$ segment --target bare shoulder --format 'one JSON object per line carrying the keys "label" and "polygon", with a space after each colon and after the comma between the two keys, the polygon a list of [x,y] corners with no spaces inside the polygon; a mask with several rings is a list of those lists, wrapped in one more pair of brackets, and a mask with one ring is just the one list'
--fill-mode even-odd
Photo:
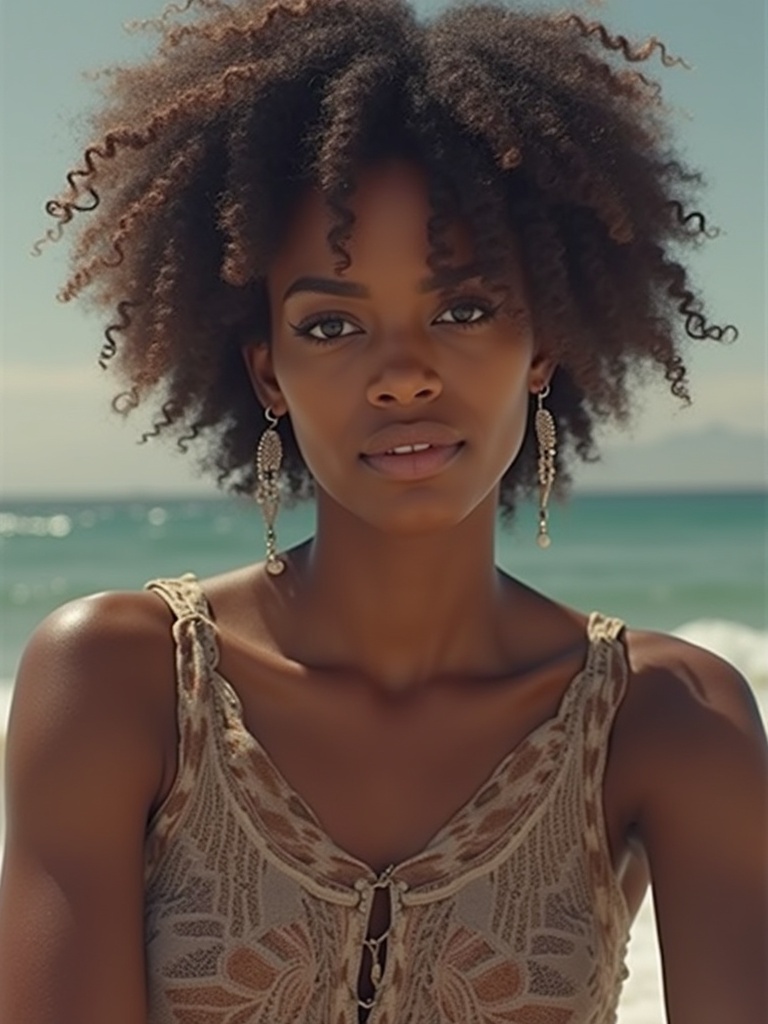
{"label": "bare shoulder", "polygon": [[6,758],[7,834],[0,890],[0,1014],[8,1020],[51,1020],[52,1005],[61,1021],[146,1020],[143,933],[143,850],[146,827],[168,768],[168,729],[174,730],[175,692],[171,615],[152,594],[109,593],[75,601],[54,612],[35,630],[21,661],[9,721]]}
{"label": "bare shoulder", "polygon": [[626,639],[630,668],[627,695],[617,718],[613,748],[630,818],[648,856],[665,971],[665,997],[670,1021],[747,1022],[766,1019],[768,990],[764,986],[764,967],[768,953],[768,923],[764,910],[768,896],[768,747],[757,703],[748,683],[733,666],[701,648],[670,636],[630,632]]}
{"label": "bare shoulder", "polygon": [[670,635],[631,630],[625,634],[630,673],[627,702],[633,727],[642,732],[646,740],[653,736],[661,742],[665,737],[673,738],[676,744],[699,744],[710,730],[735,731],[759,744],[765,735],[756,698],[748,682],[733,665],[707,650]]}
{"label": "bare shoulder", "polygon": [[98,661],[106,656],[115,668],[114,654],[116,645],[120,647],[130,646],[135,656],[152,655],[168,637],[171,615],[159,599],[148,592],[104,592],[75,600],[60,607],[43,620],[32,635],[22,660],[22,673],[29,659],[40,657],[53,658],[75,658],[84,662]]}
{"label": "bare shoulder", "polygon": [[33,778],[46,771],[54,751],[62,761],[79,762],[83,772],[99,767],[99,756],[111,750],[110,764],[116,766],[119,752],[125,756],[125,766],[144,763],[130,778],[151,788],[162,775],[169,722],[175,719],[174,669],[170,614],[159,599],[150,593],[111,592],[77,600],[58,608],[37,627],[24,651],[14,689],[8,732],[8,768],[11,796],[14,780]]}
{"label": "bare shoulder", "polygon": [[768,778],[768,747],[758,704],[750,685],[734,667],[721,658],[693,644],[665,634],[627,630],[624,641],[629,670],[626,694],[615,720],[611,741],[611,775],[624,821],[633,822],[648,838],[655,825],[663,831],[672,817],[682,822],[697,801],[724,788],[739,786],[745,799],[757,803]]}
{"label": "bare shoulder", "polygon": [[706,650],[674,637],[656,633],[628,631],[625,640],[630,670],[626,697],[615,724],[614,751],[626,798],[637,821],[644,824],[648,836],[672,830],[673,819],[679,826],[705,800],[713,811],[719,798],[751,817],[765,799],[768,776],[768,746],[758,704],[749,683],[731,664]]}
{"label": "bare shoulder", "polygon": [[101,694],[113,696],[115,700],[138,699],[154,691],[153,680],[173,666],[173,646],[171,638],[171,613],[155,595],[142,592],[107,592],[79,599],[62,606],[46,618],[35,630],[23,654],[15,688],[14,706],[44,699],[55,704],[62,700],[90,700]]}

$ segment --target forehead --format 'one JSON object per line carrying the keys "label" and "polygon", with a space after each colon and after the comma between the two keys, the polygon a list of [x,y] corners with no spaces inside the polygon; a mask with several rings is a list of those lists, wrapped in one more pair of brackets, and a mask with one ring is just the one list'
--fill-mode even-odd
{"label": "forehead", "polygon": [[[355,219],[351,237],[344,245],[356,267],[373,267],[385,257],[389,260],[397,253],[397,263],[403,267],[417,266],[422,273],[430,253],[428,223],[433,211],[429,199],[429,184],[426,174],[418,164],[400,160],[391,160],[363,169],[357,177],[355,189],[347,204]],[[310,188],[301,196],[271,268],[271,276],[313,269],[333,273],[339,258],[329,245],[329,234],[337,222],[337,218],[318,189]],[[471,231],[458,220],[448,227],[445,236],[459,262],[468,262],[472,257]]]}

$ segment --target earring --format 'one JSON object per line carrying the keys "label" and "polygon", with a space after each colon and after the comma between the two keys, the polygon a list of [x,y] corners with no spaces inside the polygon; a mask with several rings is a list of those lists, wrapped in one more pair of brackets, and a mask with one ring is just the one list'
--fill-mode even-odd
{"label": "earring", "polygon": [[274,525],[278,515],[280,500],[280,484],[279,477],[283,456],[283,449],[280,437],[274,428],[279,420],[270,407],[264,412],[269,425],[258,442],[256,461],[257,484],[255,498],[261,509],[266,526],[266,570],[271,575],[279,575],[285,570],[285,563],[277,554],[277,539]]}
{"label": "earring", "polygon": [[550,411],[544,408],[544,400],[551,394],[548,384],[537,394],[538,406],[535,416],[535,431],[538,443],[539,516],[537,542],[542,549],[549,548],[551,540],[548,530],[548,505],[554,483],[556,471],[555,467],[556,445],[557,439],[555,421]]}

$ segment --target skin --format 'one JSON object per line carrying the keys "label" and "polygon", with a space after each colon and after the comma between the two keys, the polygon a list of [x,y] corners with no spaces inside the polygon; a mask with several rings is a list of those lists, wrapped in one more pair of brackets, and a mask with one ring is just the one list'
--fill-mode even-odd
{"label": "skin", "polygon": [[[520,450],[530,398],[554,372],[544,339],[534,337],[520,269],[496,318],[480,318],[467,305],[500,298],[474,279],[447,293],[426,291],[428,202],[422,173],[410,164],[386,163],[363,172],[353,203],[357,218],[348,273],[338,275],[326,243],[329,217],[318,195],[307,194],[270,272],[272,343],[247,347],[245,364],[261,402],[290,417],[318,490],[318,526],[314,540],[286,554],[286,573],[274,579],[259,564],[203,582],[220,632],[221,670],[241,696],[247,725],[338,844],[378,870],[416,854],[528,732],[551,716],[586,657],[586,617],[528,589],[494,567],[493,540],[499,478]],[[111,593],[68,604],[43,623],[27,647],[17,682],[8,738],[8,838],[0,896],[0,1018],[31,1024],[139,1024],[146,1020],[142,920],[142,844],[146,820],[173,785],[176,755],[174,659],[167,607],[153,594]],[[664,964],[668,1020],[675,1024],[751,1024],[768,1016],[766,991],[766,741],[752,694],[735,669],[708,653],[666,636],[626,631],[631,680],[613,729],[604,786],[604,808],[612,861],[633,913],[652,873]],[[404,483],[380,476],[359,456],[382,426],[428,421],[454,430],[465,443],[451,463],[431,478]],[[306,275],[367,288],[365,297],[286,291]],[[333,342],[317,345],[294,329],[322,316]],[[471,261],[470,235],[458,224],[453,233],[456,267]],[[386,924],[386,907],[378,903],[370,932],[378,935]],[[460,318],[478,320],[470,330],[456,326]]]}

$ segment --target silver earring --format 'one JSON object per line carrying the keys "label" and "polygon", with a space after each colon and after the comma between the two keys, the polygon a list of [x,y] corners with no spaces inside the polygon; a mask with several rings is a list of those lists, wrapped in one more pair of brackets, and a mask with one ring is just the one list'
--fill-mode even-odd
{"label": "silver earring", "polygon": [[254,497],[261,508],[266,527],[266,570],[271,575],[279,575],[285,570],[285,563],[277,554],[277,539],[275,528],[280,502],[280,483],[279,476],[282,464],[283,450],[281,439],[275,428],[279,420],[270,407],[264,412],[269,425],[258,442],[256,457],[257,486]]}
{"label": "silver earring", "polygon": [[535,416],[535,431],[538,443],[539,514],[537,544],[543,549],[549,548],[551,540],[548,530],[548,505],[555,479],[556,472],[555,463],[557,435],[555,421],[550,411],[545,408],[543,403],[551,392],[548,384],[537,394],[538,406]]}

